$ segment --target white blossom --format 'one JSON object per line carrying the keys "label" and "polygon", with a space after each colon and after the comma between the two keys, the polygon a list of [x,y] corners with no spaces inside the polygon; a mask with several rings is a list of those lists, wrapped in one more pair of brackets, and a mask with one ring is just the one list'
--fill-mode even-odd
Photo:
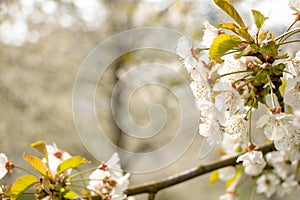
{"label": "white blossom", "polygon": [[[58,165],[63,162],[63,161],[68,159],[71,158],[71,155],[67,152],[63,150],[58,149],[55,143],[52,144],[54,145],[46,145],[46,147],[48,154],[48,164],[50,171],[53,177],[54,176],[56,175]],[[66,171],[68,172],[67,173],[71,174],[71,169]],[[46,160],[44,157],[43,161],[46,162]]]}
{"label": "white blossom", "polygon": [[288,73],[284,73],[284,78],[287,79],[294,79],[296,77],[300,76],[300,51],[298,51],[295,56],[292,60],[289,60],[285,63],[286,65],[285,71]]}
{"label": "white blossom", "polygon": [[300,77],[298,77],[294,79],[289,79],[288,78],[287,83],[284,96],[284,102],[288,105],[294,108],[295,109],[300,109]]}
{"label": "white blossom", "polygon": [[224,133],[223,136],[221,144],[222,154],[228,155],[231,156],[237,155],[240,148],[241,148],[241,144],[239,140],[239,138],[233,136],[226,133]]}
{"label": "white blossom", "polygon": [[120,166],[120,161],[117,153],[114,153],[110,159],[105,163],[103,163],[94,171],[93,171],[89,177],[90,181],[88,186],[86,187],[91,190],[92,195],[96,195],[95,192],[103,197],[109,197],[113,200],[121,200],[126,198],[126,194],[124,194],[124,192],[128,187],[129,183],[128,179],[130,175],[129,173],[123,175],[123,171]]}
{"label": "white blossom", "polygon": [[8,159],[6,155],[2,153],[0,153],[0,179],[2,179],[6,174],[8,172],[6,168],[6,164],[8,161]]}
{"label": "white blossom", "polygon": [[289,4],[290,8],[294,10],[299,13],[300,13],[300,1],[298,0],[289,0]]}
{"label": "white blossom", "polygon": [[264,132],[266,136],[269,140],[272,140],[277,141],[281,139],[285,136],[289,134],[288,132],[291,125],[290,121],[292,120],[292,115],[290,115],[283,113],[277,113],[273,114],[272,112],[269,112],[269,114],[264,115],[256,122],[257,128],[264,128]]}
{"label": "white blossom", "polygon": [[280,184],[280,186],[277,191],[277,195],[280,197],[282,197],[286,195],[290,195],[294,192],[299,188],[298,182],[295,179],[295,175],[293,175],[289,176],[286,180],[285,178],[285,181]]}
{"label": "white blossom", "polygon": [[263,193],[269,198],[276,193],[276,191],[280,183],[280,181],[276,175],[272,174],[264,174],[258,178],[256,184],[257,182],[256,192],[259,194]]}
{"label": "white blossom", "polygon": [[246,115],[244,114],[236,114],[231,116],[227,118],[226,119],[226,120],[222,125],[224,128],[225,133],[236,136],[247,135],[248,129],[248,121],[246,121]]}
{"label": "white blossom", "polygon": [[300,110],[294,110],[294,114],[293,112],[294,117],[293,124],[296,128],[300,128]]}
{"label": "white blossom", "polygon": [[216,36],[217,38],[218,34],[218,29],[210,24],[208,21],[205,21],[203,24],[205,28],[203,38],[201,44],[202,45],[205,47],[210,47],[212,43]]}
{"label": "white blossom", "polygon": [[191,89],[195,97],[197,105],[198,103],[199,105],[197,106],[200,110],[201,109],[203,108],[199,106],[200,104],[201,106],[202,102],[208,99],[210,95],[210,90],[208,86],[202,81],[204,80],[192,80],[190,86]]}
{"label": "white blossom", "polygon": [[205,121],[201,123],[200,122],[199,128],[199,132],[201,136],[207,137],[207,142],[212,146],[215,144],[219,144],[221,141],[221,132],[219,128],[219,124],[213,119],[205,119]]}
{"label": "white blossom", "polygon": [[279,151],[274,151],[266,154],[266,159],[269,164],[273,167],[277,175],[284,179],[286,179],[291,169],[291,164],[289,163],[290,161],[287,154],[285,152]]}
{"label": "white blossom", "polygon": [[230,114],[230,116],[229,117],[235,113],[236,113],[238,109],[241,113],[244,109],[243,100],[242,102],[241,97],[239,94],[235,89],[231,87],[230,83],[226,82],[219,82],[214,86],[213,90],[218,92],[220,93],[215,96],[215,105],[218,110],[223,113],[228,111]]}
{"label": "white blossom", "polygon": [[193,68],[196,67],[197,63],[197,61],[193,55],[192,56],[192,51],[191,51],[193,47],[192,48],[192,43],[185,37],[183,36],[179,38],[176,50],[176,53],[184,59],[184,65],[189,73],[190,73]]}
{"label": "white blossom", "polygon": [[298,129],[292,126],[289,126],[288,129],[288,135],[283,136],[281,139],[277,140],[274,141],[275,148],[280,151],[286,151],[286,150],[290,151],[294,149],[298,149],[299,148],[300,140],[300,129]]}
{"label": "white blossom", "polygon": [[[245,71],[247,68],[246,64],[246,60],[242,58],[238,59],[237,59],[231,54],[229,55],[223,56],[224,61],[223,65],[219,68],[218,72],[222,77],[219,79],[223,82],[228,82],[230,83],[235,81],[243,77],[249,73],[247,72],[242,72],[240,71]],[[240,72],[241,73],[236,73],[236,72]],[[229,74],[232,73],[234,74]]]}
{"label": "white blossom", "polygon": [[244,169],[246,174],[255,176],[261,173],[266,165],[266,163],[264,159],[263,160],[263,155],[261,151],[259,151],[253,150],[242,155],[237,158],[236,162],[243,162]]}

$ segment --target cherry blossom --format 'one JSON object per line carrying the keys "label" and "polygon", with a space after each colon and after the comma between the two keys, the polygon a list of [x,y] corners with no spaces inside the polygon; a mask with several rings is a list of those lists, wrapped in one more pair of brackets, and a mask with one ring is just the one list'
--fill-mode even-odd
{"label": "cherry blossom", "polygon": [[233,156],[238,154],[241,148],[242,144],[240,142],[239,138],[235,137],[232,135],[230,135],[225,133],[224,132],[223,137],[221,144],[221,154],[227,157],[227,155],[229,156]]}
{"label": "cherry blossom", "polygon": [[219,129],[220,128],[218,123],[217,121],[213,119],[205,118],[205,121],[201,123],[200,122],[199,128],[199,132],[201,136],[207,137],[207,142],[212,146],[215,144],[219,144],[221,141],[221,133]]}
{"label": "cherry blossom", "polygon": [[293,125],[297,128],[300,128],[300,110],[295,110],[293,114],[294,114],[294,118],[295,117],[293,121]]}
{"label": "cherry blossom", "polygon": [[287,80],[289,79],[293,79],[299,76],[300,76],[300,51],[298,51],[293,59],[291,61],[290,59],[285,63],[286,65],[285,72],[287,72],[283,74],[285,79]]}
{"label": "cherry blossom", "polygon": [[289,195],[296,191],[299,187],[299,185],[297,181],[296,179],[295,181],[295,175],[292,175],[290,176],[281,183],[280,186],[277,191],[277,195],[280,197],[282,197],[286,195]]}
{"label": "cherry blossom", "polygon": [[294,10],[299,13],[300,13],[300,1],[298,0],[290,0],[289,3],[290,8]]}
{"label": "cherry blossom", "polygon": [[264,174],[257,179],[257,184],[256,191],[258,194],[263,193],[269,198],[276,193],[276,191],[280,183],[280,181],[278,177],[276,175],[272,174]]}
{"label": "cherry blossom", "polygon": [[216,36],[218,36],[219,31],[218,30],[218,29],[213,26],[207,21],[206,20],[203,24],[205,28],[203,38],[201,44],[206,47],[210,47],[212,42]]}
{"label": "cherry blossom", "polygon": [[235,114],[237,115],[233,115],[227,118],[225,122],[221,125],[225,127],[224,130],[227,134],[236,136],[237,137],[241,136],[242,135],[247,135],[248,129],[248,123],[245,118],[246,118],[246,115],[244,114]]}
{"label": "cherry blossom", "polygon": [[273,167],[277,175],[284,179],[286,179],[289,174],[289,173],[291,169],[291,164],[288,156],[285,152],[279,151],[274,151],[266,154],[266,159],[269,164]]}
{"label": "cherry blossom", "polygon": [[111,198],[113,200],[121,200],[126,198],[126,194],[124,194],[124,192],[128,187],[129,183],[128,179],[130,174],[128,173],[127,172],[124,176],[122,170],[120,166],[120,161],[118,156],[115,152],[112,156],[106,163],[102,163],[95,171],[93,171],[89,177],[90,181],[89,180],[89,185],[86,187],[91,191],[92,195],[96,195],[95,192],[103,197]]}
{"label": "cherry blossom", "polygon": [[198,62],[196,58],[196,55],[193,55],[193,50],[197,51],[196,48],[200,48],[199,45],[197,45],[193,43],[187,38],[183,36],[179,38],[176,50],[177,55],[181,56],[184,60],[184,65],[188,72],[190,73],[193,68],[196,67]]}
{"label": "cherry blossom", "polygon": [[300,130],[292,126],[289,126],[288,133],[290,134],[286,135],[279,140],[275,140],[274,143],[276,149],[280,151],[291,151],[295,149],[295,150],[299,149],[300,139]]}
{"label": "cherry blossom", "polygon": [[284,98],[284,102],[288,105],[294,108],[295,109],[300,109],[300,77],[298,77],[294,79],[288,79],[287,81],[287,85],[285,91]]}
{"label": "cherry blossom", "polygon": [[6,155],[2,153],[0,153],[0,179],[1,179],[5,176],[8,171],[6,168],[6,165],[8,161],[8,159]]}
{"label": "cherry blossom", "polygon": [[[219,75],[221,75],[223,76],[219,79],[223,82],[230,82],[228,83],[234,82],[239,79],[243,78],[244,76],[248,74],[248,72],[242,72],[243,71],[247,70],[246,59],[241,58],[239,59],[233,58],[235,57],[231,54],[232,55],[228,55],[221,57],[225,60],[223,65],[220,67],[218,71]],[[237,72],[241,72],[242,73],[235,73]],[[234,73],[235,74],[230,74],[230,73]]]}
{"label": "cherry blossom", "polygon": [[[71,155],[67,152],[63,150],[58,149],[55,143],[52,144],[54,145],[46,145],[47,150],[48,154],[48,165],[51,172],[52,176],[55,176],[57,169],[58,165],[63,161],[67,159],[71,158]],[[68,170],[67,173],[71,174],[71,170]],[[44,162],[46,162],[46,160],[44,157]]]}
{"label": "cherry blossom", "polygon": [[284,136],[289,135],[289,134],[288,130],[291,125],[291,123],[290,123],[293,117],[293,116],[288,114],[282,113],[275,113],[269,112],[269,114],[264,115],[258,120],[256,124],[258,128],[264,128],[264,132],[266,136],[269,140],[273,140],[277,141],[283,138]]}
{"label": "cherry blossom", "polygon": [[242,102],[241,97],[239,94],[235,89],[231,87],[228,82],[219,82],[214,86],[213,90],[220,93],[215,96],[215,105],[218,110],[223,113],[228,111],[230,113],[229,117],[238,111],[238,109],[241,113],[244,109],[243,100]]}
{"label": "cherry blossom", "polygon": [[254,176],[259,175],[263,170],[266,165],[266,163],[264,159],[263,160],[263,155],[261,151],[259,151],[253,150],[242,155],[237,158],[236,162],[243,162],[243,164],[245,171],[246,174]]}

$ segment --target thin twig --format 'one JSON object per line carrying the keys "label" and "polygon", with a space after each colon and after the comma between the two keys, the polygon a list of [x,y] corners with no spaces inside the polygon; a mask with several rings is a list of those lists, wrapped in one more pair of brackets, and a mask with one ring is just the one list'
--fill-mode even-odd
{"label": "thin twig", "polygon": [[155,200],[156,194],[157,193],[149,193],[148,200]]}
{"label": "thin twig", "polygon": [[[127,190],[127,194],[128,196],[140,194],[145,193],[156,193],[161,190],[192,179],[196,177],[213,171],[224,167],[237,165],[236,160],[238,156],[233,157],[229,158],[228,159],[215,162],[212,163],[207,165],[202,165],[190,169],[181,173],[168,177],[164,179],[148,183],[138,186],[132,187],[128,189]],[[261,151],[264,153],[264,154],[271,151],[275,150],[275,148],[273,144],[268,144],[257,149]]]}

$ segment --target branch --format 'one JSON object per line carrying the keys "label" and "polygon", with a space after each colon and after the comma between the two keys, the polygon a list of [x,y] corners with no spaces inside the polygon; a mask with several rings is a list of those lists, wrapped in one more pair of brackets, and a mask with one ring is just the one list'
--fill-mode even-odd
{"label": "branch", "polygon": [[[140,194],[144,193],[155,194],[159,191],[161,190],[172,186],[189,180],[196,177],[213,171],[224,167],[237,165],[236,160],[239,155],[238,156],[232,157],[225,160],[218,161],[207,165],[202,165],[190,169],[181,173],[168,177],[164,179],[144,184],[139,186],[133,187],[130,188],[126,190],[128,196]],[[271,151],[275,150],[275,148],[273,144],[268,144],[257,149],[261,151],[265,154]]]}

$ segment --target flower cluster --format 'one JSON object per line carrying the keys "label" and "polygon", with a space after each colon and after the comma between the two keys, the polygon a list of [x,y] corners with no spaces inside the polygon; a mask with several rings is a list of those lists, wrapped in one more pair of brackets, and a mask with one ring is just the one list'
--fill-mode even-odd
{"label": "flower cluster", "polygon": [[[246,153],[238,157],[237,162],[242,162],[244,173],[257,178],[257,193],[263,193],[268,197],[275,195],[281,197],[289,194],[298,187],[297,179],[300,145],[299,115],[300,101],[300,50],[295,56],[284,53],[283,46],[300,40],[289,40],[290,36],[300,33],[300,28],[294,26],[299,20],[300,0],[291,0],[289,6],[298,13],[294,22],[283,34],[276,37],[268,30],[263,30],[263,26],[267,18],[257,10],[252,10],[255,26],[249,31],[242,18],[229,1],[214,0],[214,2],[236,22],[222,22],[216,26],[211,26],[208,21],[204,23],[205,29],[202,41],[198,44],[183,36],[178,40],[177,52],[183,59],[183,64],[189,73],[191,78],[190,86],[195,97],[196,106],[200,111],[200,118],[199,133],[206,138],[200,152],[201,158],[207,155],[216,144],[220,144],[223,157],[236,155],[245,149]],[[261,105],[265,107],[265,112],[256,123],[256,127],[263,129],[264,136],[270,142],[274,142],[276,150],[264,156],[261,151],[256,150],[256,139],[252,130],[253,113]],[[219,199],[235,199],[237,195],[234,188],[229,186],[226,194]],[[218,170],[219,179],[223,180],[222,175],[222,170]],[[234,179],[241,178],[235,174]]]}
{"label": "flower cluster", "polygon": [[[74,168],[78,171],[78,167],[89,162],[85,159],[79,156],[72,156],[67,152],[57,148],[56,144],[50,145],[46,145],[42,142],[38,142],[31,145],[45,156],[41,159],[33,156],[24,155],[24,159],[41,175],[28,174],[19,178],[11,185],[0,185],[0,199],[15,199],[34,186],[34,194],[37,199],[47,200],[56,199],[79,199],[81,198],[90,199],[94,197],[105,200],[121,200],[126,198],[125,190],[126,190],[129,184],[129,173],[124,175],[123,171],[120,166],[120,162],[117,152],[106,163],[104,162],[98,167],[82,171],[72,174]],[[16,165],[5,156],[2,152],[0,155],[0,179],[2,179],[6,174],[8,172],[12,173],[12,169],[22,169],[28,173],[28,170]],[[83,178],[85,174],[90,171],[94,171],[89,175],[88,179]],[[83,189],[82,193],[78,195],[78,189]],[[87,179],[89,182],[85,183]]]}
{"label": "flower cluster", "polygon": [[105,164],[104,162],[94,171],[93,171],[89,178],[90,179],[89,184],[87,187],[91,192],[92,195],[100,195],[102,199],[107,200],[114,199],[112,200],[123,199],[127,198],[124,192],[127,188],[129,184],[128,177],[129,179],[129,173],[123,175],[123,172],[120,166],[120,161],[118,156],[115,152],[112,156]]}

